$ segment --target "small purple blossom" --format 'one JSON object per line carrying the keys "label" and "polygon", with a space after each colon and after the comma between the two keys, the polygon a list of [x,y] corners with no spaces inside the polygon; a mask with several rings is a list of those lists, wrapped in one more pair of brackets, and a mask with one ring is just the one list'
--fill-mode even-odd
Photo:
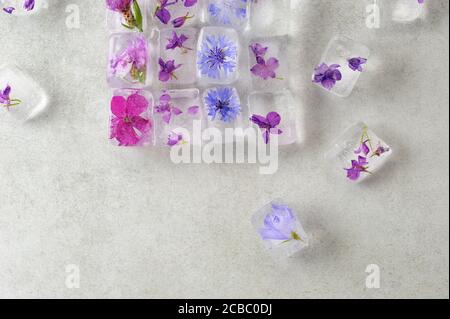
{"label": "small purple blossom", "polygon": [[384,154],[390,151],[390,149],[391,148],[380,145],[378,145],[377,149],[375,150],[373,155],[372,156],[372,157],[376,156],[380,157]]}
{"label": "small purple blossom", "polygon": [[316,67],[314,71],[314,75],[313,82],[316,83],[320,83],[325,89],[330,90],[336,85],[337,81],[342,80],[342,73],[338,70],[341,66],[337,64],[333,64],[329,66],[323,62],[322,64]]}
{"label": "small purple blossom", "polygon": [[361,66],[367,63],[367,59],[360,57],[356,57],[354,58],[348,59],[348,64],[351,70],[356,71],[363,72],[363,67]]}
{"label": "small purple blossom", "polygon": [[195,16],[189,16],[189,11],[185,16],[179,17],[173,20],[172,23],[173,27],[176,28],[180,28],[185,24],[187,20],[192,18]]}
{"label": "small purple blossom", "polygon": [[282,205],[272,204],[271,211],[265,218],[264,223],[264,227],[259,230],[259,233],[263,240],[274,240],[286,242],[289,242],[293,240],[297,241],[301,241],[303,240],[298,233],[298,222],[296,217],[291,209],[287,205]]}
{"label": "small purple blossom", "polygon": [[352,160],[351,165],[352,163],[352,167],[348,169],[346,169],[347,173],[347,178],[353,181],[357,181],[360,177],[362,172],[363,173],[370,173],[367,166],[369,163],[366,157],[360,156],[359,155],[358,160]]}
{"label": "small purple blossom", "polygon": [[263,135],[264,140],[267,145],[270,141],[270,135],[272,134],[279,135],[283,133],[284,132],[280,129],[276,127],[281,123],[281,117],[278,113],[274,112],[269,112],[266,117],[259,115],[253,115],[250,119],[250,121],[257,125],[260,129],[264,130]]}
{"label": "small purple blossom", "polygon": [[160,98],[160,103],[159,105],[155,107],[155,112],[161,114],[162,114],[162,118],[165,123],[169,124],[173,116],[177,116],[183,113],[180,109],[171,105],[171,96],[168,94],[163,94]]}
{"label": "small purple blossom", "polygon": [[2,106],[8,109],[8,111],[10,107],[16,106],[22,103],[22,101],[18,99],[11,99],[10,95],[12,90],[12,89],[10,85],[6,85],[6,86],[2,91],[0,88],[0,106]]}
{"label": "small purple blossom", "polygon": [[35,0],[25,0],[24,4],[24,8],[26,11],[30,11],[34,9],[35,5]]}
{"label": "small purple blossom", "polygon": [[[182,3],[186,8],[195,6],[199,0],[171,0],[173,1],[165,0],[157,0],[158,3],[154,12],[154,16],[162,23],[166,25],[172,20],[172,15],[170,11],[170,6],[176,5]],[[172,24],[175,28],[179,28],[183,26],[187,20],[192,18],[195,16],[189,16],[189,12],[185,16],[179,17],[173,20]]]}
{"label": "small purple blossom", "polygon": [[362,153],[367,156],[369,154],[370,150],[369,146],[367,145],[369,141],[370,140],[367,140],[363,142],[358,149],[356,149],[354,153],[357,155],[361,154]]}
{"label": "small purple blossom", "polygon": [[178,65],[175,64],[175,60],[169,60],[166,62],[161,58],[160,57],[158,64],[159,62],[160,69],[159,76],[159,80],[162,82],[167,82],[172,79],[177,79],[177,78],[174,73],[176,70],[182,66],[182,64],[178,64]]}
{"label": "small purple blossom", "polygon": [[177,32],[174,31],[172,36],[173,37],[168,39],[167,38],[168,42],[166,46],[166,50],[174,50],[177,48],[179,48],[185,50],[193,50],[190,48],[188,48],[184,46],[184,43],[189,39],[186,35],[182,34],[179,37],[177,33]]}
{"label": "small purple blossom", "polygon": [[182,134],[178,134],[173,132],[171,132],[168,137],[168,139],[167,146],[172,147],[178,145],[183,142],[183,136]]}

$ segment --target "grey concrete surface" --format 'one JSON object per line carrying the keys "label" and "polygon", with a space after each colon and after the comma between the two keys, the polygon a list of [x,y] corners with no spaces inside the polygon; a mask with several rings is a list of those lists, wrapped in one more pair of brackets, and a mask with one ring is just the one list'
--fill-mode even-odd
{"label": "grey concrete surface", "polygon": [[[269,176],[261,176],[256,165],[173,165],[167,154],[155,149],[138,150],[114,148],[107,140],[109,90],[105,82],[107,36],[103,1],[55,0],[41,16],[11,17],[0,13],[1,39],[0,62],[15,61],[47,88],[51,103],[49,111],[36,121],[21,126],[2,117],[0,125],[0,297],[77,298],[119,297],[144,298],[440,298],[449,297],[449,182],[448,159],[449,153],[448,24],[449,1],[429,0],[430,10],[425,20],[405,25],[388,24],[376,31],[365,27],[365,2],[357,0],[310,0],[294,1],[292,34],[293,90],[303,106],[304,141],[301,145],[281,150],[279,173]],[[332,177],[323,156],[334,136],[358,120],[363,120],[395,149],[395,157],[376,177],[361,185],[349,185]],[[372,50],[372,64],[349,99],[339,99],[310,84],[310,73],[330,38],[339,33],[364,41]],[[250,223],[250,214],[275,197],[282,197],[296,209],[313,240],[310,248],[298,259],[275,264],[262,248]],[[365,269],[370,264],[377,264],[381,271],[381,289],[367,289]],[[73,3],[80,7],[81,29],[66,29],[66,6]],[[66,288],[66,266],[79,265],[81,288]]]}

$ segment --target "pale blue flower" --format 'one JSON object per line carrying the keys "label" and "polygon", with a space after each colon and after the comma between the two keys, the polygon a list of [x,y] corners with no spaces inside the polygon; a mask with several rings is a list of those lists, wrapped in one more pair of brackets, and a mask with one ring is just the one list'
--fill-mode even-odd
{"label": "pale blue flower", "polygon": [[231,122],[235,120],[241,112],[240,100],[237,94],[235,89],[228,87],[209,89],[206,95],[204,100],[209,117],[213,122],[218,116],[220,121],[227,122]]}

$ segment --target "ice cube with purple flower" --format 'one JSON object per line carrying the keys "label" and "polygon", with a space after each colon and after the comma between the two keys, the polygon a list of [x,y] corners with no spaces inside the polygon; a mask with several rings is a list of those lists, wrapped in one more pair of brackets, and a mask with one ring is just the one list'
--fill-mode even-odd
{"label": "ice cube with purple flower", "polygon": [[38,116],[47,109],[49,100],[47,95],[43,88],[23,70],[16,65],[4,65],[0,66],[0,117],[10,116],[21,122],[24,122],[32,119]]}
{"label": "ice cube with purple flower", "polygon": [[197,26],[201,20],[203,1],[195,0],[151,0],[150,10],[153,20],[160,29],[169,28],[177,28]]}
{"label": "ice cube with purple flower", "polygon": [[374,133],[366,124],[360,122],[346,130],[340,137],[338,137],[329,150],[326,155],[326,160],[334,169],[338,175],[350,182],[354,183],[358,183],[375,174],[388,160],[392,156],[393,152],[391,147]]}
{"label": "ice cube with purple flower", "polygon": [[222,84],[226,85],[235,82],[239,76],[239,59],[240,47],[238,34],[234,29],[218,27],[204,27],[200,33],[197,48],[197,76],[199,81],[204,84]]}
{"label": "ice cube with purple flower", "polygon": [[249,23],[250,9],[250,4],[251,0],[208,0],[207,3],[206,13],[207,23],[211,25],[219,25],[223,26],[236,28],[241,29],[245,29]]}
{"label": "ice cube with purple flower", "polygon": [[256,231],[263,242],[266,249],[276,258],[296,257],[303,249],[309,246],[309,237],[303,227],[297,214],[291,207],[281,200],[277,199],[264,206],[255,213],[252,218],[252,223]]}
{"label": "ice cube with purple flower", "polygon": [[296,115],[296,109],[295,100],[292,94],[288,89],[271,93],[258,92],[250,94],[248,99],[249,109],[249,115],[250,121],[255,127],[260,129],[261,135],[267,145],[276,136],[278,139],[278,145],[287,145],[295,143],[298,141],[298,135]]}
{"label": "ice cube with purple flower", "polygon": [[[196,56],[197,34],[197,30],[192,28],[182,28],[180,29],[165,29],[161,31],[160,40],[160,56],[163,61],[174,61],[174,65],[178,67],[173,72],[172,76],[160,78],[160,83],[165,86],[187,85],[191,85],[195,83],[197,79],[196,74]],[[161,66],[158,67],[162,70]]]}
{"label": "ice cube with purple flower", "polygon": [[370,52],[369,48],[363,44],[357,42],[347,37],[337,36],[330,41],[319,63],[314,68],[312,78],[313,83],[330,92],[340,97],[346,97],[351,94],[362,73],[366,72],[367,66],[370,62],[369,60]]}
{"label": "ice cube with purple flower", "polygon": [[144,32],[147,30],[148,20],[147,16],[148,12],[148,0],[106,0],[107,18],[107,29],[111,32]]}
{"label": "ice cube with purple flower", "polygon": [[162,91],[156,101],[154,110],[156,145],[161,146],[167,146],[171,147],[182,144],[195,144],[202,141],[197,141],[193,139],[194,129],[194,125],[200,125],[199,132],[203,124],[204,117],[200,99],[200,93],[198,89],[183,89],[181,90],[172,90]]}
{"label": "ice cube with purple flower", "polygon": [[248,48],[250,65],[249,63],[249,70],[251,75],[253,88],[259,91],[277,91],[289,86],[288,48],[289,49],[287,36],[282,36],[280,37],[257,38],[250,41]]}
{"label": "ice cube with purple flower", "polygon": [[153,52],[152,47],[148,39],[144,34],[138,33],[117,33],[110,36],[109,62],[107,79],[109,86],[113,88],[144,88],[150,86],[152,82],[151,65],[151,61],[150,56]]}

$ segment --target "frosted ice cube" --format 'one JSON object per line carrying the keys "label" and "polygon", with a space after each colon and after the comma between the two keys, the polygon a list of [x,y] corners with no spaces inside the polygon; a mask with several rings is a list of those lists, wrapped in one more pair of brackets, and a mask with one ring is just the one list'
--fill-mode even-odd
{"label": "frosted ice cube", "polygon": [[345,131],[345,133],[336,140],[326,156],[327,161],[334,167],[338,174],[345,178],[350,182],[360,182],[364,180],[368,177],[376,173],[386,162],[392,154],[392,149],[381,139],[363,123],[358,123]]}
{"label": "frosted ice cube", "polygon": [[346,97],[350,95],[354,88],[361,74],[365,70],[370,54],[370,50],[364,45],[356,42],[349,38],[338,36],[331,40],[320,62],[315,68],[313,75],[313,82],[317,85],[327,90],[340,97]]}
{"label": "frosted ice cube", "polygon": [[38,14],[43,8],[47,8],[48,5],[46,0],[35,0],[33,5],[32,1],[18,0],[0,0],[0,10],[9,13],[16,15],[29,15]]}
{"label": "frosted ice cube", "polygon": [[228,27],[232,27],[241,29],[245,29],[249,23],[250,7],[249,9],[250,0],[207,0],[206,19],[208,24],[215,25],[220,25]]}
{"label": "frosted ice cube", "polygon": [[4,65],[0,67],[0,111],[3,117],[5,115],[10,115],[20,121],[26,121],[35,118],[47,108],[48,104],[48,98],[44,90],[33,79],[17,66],[11,65]]}
{"label": "frosted ice cube", "polygon": [[196,56],[197,34],[196,29],[190,28],[185,28],[181,29],[166,29],[162,30],[160,40],[160,56],[164,63],[173,60],[175,65],[181,65],[173,72],[172,76],[163,78],[164,82],[160,80],[161,83],[168,85],[190,85],[195,83],[197,79],[196,74]]}
{"label": "frosted ice cube", "polygon": [[[153,20],[160,29],[167,28],[173,28],[190,27],[198,25],[201,21],[203,1],[186,0],[182,1],[179,0],[175,1],[171,0],[167,1],[159,0],[151,0],[150,11]],[[162,4],[164,2],[167,4]]]}
{"label": "frosted ice cube", "polygon": [[396,22],[409,22],[414,21],[420,18],[424,15],[426,8],[426,2],[429,0],[425,0],[424,3],[421,3],[417,0],[384,0],[383,3],[382,11],[385,11],[391,19]]}
{"label": "frosted ice cube", "polygon": [[250,72],[252,76],[252,80],[253,88],[260,91],[275,91],[280,90],[289,86],[288,48],[288,40],[286,36],[278,37],[260,38],[251,40],[248,48],[250,65]]}
{"label": "frosted ice cube", "polygon": [[290,24],[291,2],[290,0],[261,0],[259,1],[253,1],[251,5],[251,12],[250,16],[252,33],[263,36],[269,35],[276,36],[285,35],[289,33]]}
{"label": "frosted ice cube", "polygon": [[144,88],[150,86],[152,82],[151,67],[151,61],[150,57],[153,52],[153,49],[145,35],[140,33],[120,33],[111,35],[110,40],[108,75],[107,77],[109,86],[113,88]]}
{"label": "frosted ice cube", "polygon": [[148,20],[147,16],[148,12],[148,0],[132,0],[130,5],[122,10],[115,9],[117,8],[111,8],[106,5],[107,11],[107,29],[112,32],[144,32],[147,30]]}
{"label": "frosted ice cube", "polygon": [[[279,145],[286,145],[296,143],[298,139],[295,111],[295,102],[291,92],[287,90],[271,93],[253,93],[249,95],[249,112],[250,118],[255,115],[257,116],[261,116],[267,119],[269,118],[269,113],[274,112],[278,114],[281,119],[280,123],[273,128],[273,132],[269,136],[280,133],[278,136],[278,141]],[[259,126],[253,122],[254,126],[257,127]],[[281,133],[277,130],[280,129]],[[265,130],[261,133],[264,134]]]}
{"label": "frosted ice cube", "polygon": [[197,48],[197,76],[200,82],[206,84],[230,84],[236,81],[239,75],[239,55],[240,51],[239,42],[239,38],[237,32],[233,29],[217,27],[206,27],[201,30]]}
{"label": "frosted ice cube", "polygon": [[111,103],[110,138],[114,145],[130,147],[140,147],[153,145],[154,141],[154,123],[152,118],[153,108],[153,97],[151,93],[143,90],[127,89],[119,89],[114,91]]}
{"label": "frosted ice cube", "polygon": [[185,89],[183,90],[175,90],[163,91],[158,98],[155,104],[154,113],[156,132],[156,144],[160,146],[167,146],[171,147],[177,145],[190,143],[196,145],[202,141],[193,139],[194,135],[194,125],[200,125],[200,134],[199,139],[201,139],[201,127],[203,119],[203,110],[201,106],[200,93],[198,89]]}
{"label": "frosted ice cube", "polygon": [[309,238],[295,212],[287,205],[280,200],[274,200],[256,212],[252,218],[252,223],[254,227],[263,241],[264,245],[272,254],[275,258],[294,257],[309,245]]}
{"label": "frosted ice cube", "polygon": [[207,125],[211,128],[217,128],[223,130],[227,128],[242,128],[243,126],[242,114],[243,110],[238,92],[234,87],[216,87],[214,88],[210,88],[205,91],[203,95],[203,102],[205,115],[207,118]]}

